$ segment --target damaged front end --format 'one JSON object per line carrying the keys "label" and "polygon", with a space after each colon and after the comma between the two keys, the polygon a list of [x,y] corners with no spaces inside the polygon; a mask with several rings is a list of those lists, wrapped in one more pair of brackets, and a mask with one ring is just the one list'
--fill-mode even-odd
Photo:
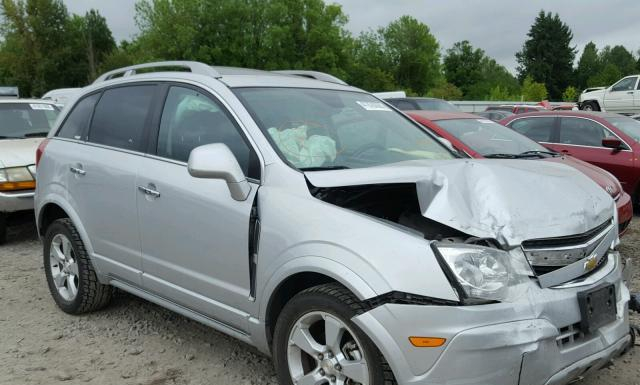
{"label": "damaged front end", "polygon": [[[376,343],[390,360],[395,373],[408,373],[397,380],[402,383],[515,384],[563,384],[602,367],[613,357],[623,352],[630,344],[628,309],[630,295],[622,276],[629,272],[616,249],[619,242],[614,202],[604,191],[583,175],[561,165],[526,162],[471,161],[441,162],[436,167],[426,160],[366,169],[306,173],[311,194],[318,199],[368,216],[425,239],[460,300],[458,304],[412,301],[395,293],[390,300],[373,302],[370,311],[357,317],[355,321]],[[448,340],[443,347],[430,349],[416,349],[406,340],[408,334],[435,336]],[[465,362],[465,371],[458,370],[459,362]],[[600,317],[590,316],[589,311],[604,314]]]}

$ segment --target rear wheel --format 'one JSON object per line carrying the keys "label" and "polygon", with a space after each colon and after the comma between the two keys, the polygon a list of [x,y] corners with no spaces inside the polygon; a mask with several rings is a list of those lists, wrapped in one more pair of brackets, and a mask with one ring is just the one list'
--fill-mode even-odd
{"label": "rear wheel", "polygon": [[7,240],[7,218],[6,214],[0,213],[0,244],[4,244]]}
{"label": "rear wheel", "polygon": [[98,280],[94,269],[89,259],[83,243],[75,227],[69,218],[55,220],[47,229],[44,244],[44,269],[51,294],[58,306],[65,312],[71,314],[80,314],[100,309],[108,304],[115,289],[108,285],[102,285]]}
{"label": "rear wheel", "polygon": [[282,385],[309,385],[313,384],[340,385],[392,385],[396,384],[393,374],[382,355],[366,334],[350,320],[365,311],[359,302],[347,289],[338,284],[327,284],[311,288],[296,295],[284,308],[278,319],[274,335],[273,353],[276,370]]}
{"label": "rear wheel", "polygon": [[595,102],[591,101],[588,101],[583,103],[582,109],[586,111],[600,111],[599,105]]}

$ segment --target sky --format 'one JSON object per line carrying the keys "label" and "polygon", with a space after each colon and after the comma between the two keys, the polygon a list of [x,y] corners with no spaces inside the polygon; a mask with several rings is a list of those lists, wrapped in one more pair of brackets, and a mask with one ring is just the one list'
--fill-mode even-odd
{"label": "sky", "polygon": [[[462,40],[469,40],[474,47],[482,48],[490,56],[514,73],[516,68],[515,53],[521,49],[528,31],[540,9],[559,14],[561,18],[572,29],[574,36],[573,44],[580,51],[588,41],[593,41],[600,48],[606,45],[623,45],[635,53],[640,49],[640,1],[636,0],[531,0],[527,1],[505,0],[326,0],[327,3],[339,3],[349,18],[348,29],[355,34],[385,25],[403,15],[410,15],[428,25],[443,50]],[[138,32],[134,19],[136,0],[63,0],[70,12],[82,14],[92,8],[98,9],[106,18],[116,40],[131,39]]]}

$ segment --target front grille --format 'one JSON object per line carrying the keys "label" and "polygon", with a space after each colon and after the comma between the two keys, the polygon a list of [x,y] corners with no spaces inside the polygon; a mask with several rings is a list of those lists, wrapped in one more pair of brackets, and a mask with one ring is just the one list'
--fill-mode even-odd
{"label": "front grille", "polygon": [[581,234],[561,237],[541,239],[527,240],[522,243],[523,248],[528,249],[554,248],[574,245],[578,245],[586,243],[605,229],[611,224],[611,219],[593,229]]}
{"label": "front grille", "polygon": [[539,278],[539,282],[542,287],[548,287],[557,285],[590,275],[602,268],[608,261],[607,255],[612,243],[618,235],[612,218],[610,220],[584,233],[570,236],[531,240],[523,241],[522,249],[535,274]]}

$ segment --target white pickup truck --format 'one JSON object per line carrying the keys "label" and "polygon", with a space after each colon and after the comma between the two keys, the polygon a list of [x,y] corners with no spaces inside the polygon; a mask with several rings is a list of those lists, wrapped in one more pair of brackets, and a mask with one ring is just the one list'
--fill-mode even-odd
{"label": "white pickup truck", "polygon": [[632,75],[624,78],[608,88],[604,87],[592,88],[586,90],[580,95],[579,106],[581,110],[594,111],[605,111],[626,114],[635,114],[640,113],[640,83],[639,81],[640,75]]}

